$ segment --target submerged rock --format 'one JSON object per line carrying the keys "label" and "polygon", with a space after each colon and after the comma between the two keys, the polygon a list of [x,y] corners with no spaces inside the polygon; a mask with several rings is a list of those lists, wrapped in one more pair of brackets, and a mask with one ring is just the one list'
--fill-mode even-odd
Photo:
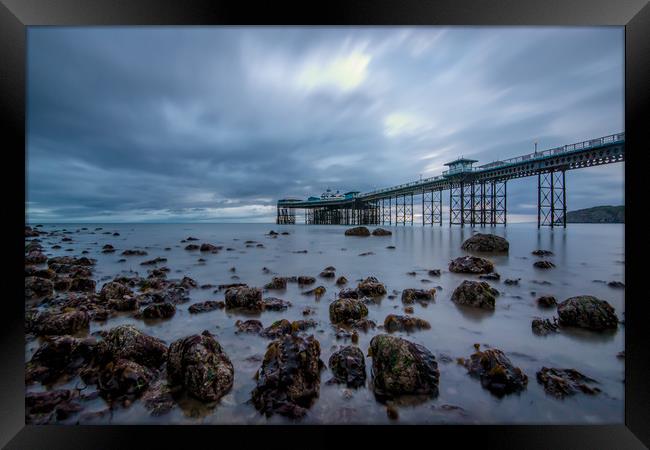
{"label": "submerged rock", "polygon": [[584,295],[569,298],[558,305],[557,309],[560,324],[564,326],[574,326],[596,331],[602,331],[608,329],[616,329],[618,325],[618,318],[613,307],[607,302],[592,296]]}
{"label": "submerged rock", "polygon": [[422,346],[401,338],[383,334],[371,338],[369,352],[372,359],[372,380],[374,392],[381,397],[391,397],[406,394],[438,395],[439,370],[434,356],[429,350]]}
{"label": "submerged rock", "polygon": [[352,346],[347,346],[333,353],[329,360],[329,367],[332,372],[333,376],[327,383],[333,383],[346,384],[347,387],[354,388],[359,388],[365,384],[366,376],[366,370],[365,361],[363,353],[358,347]]}
{"label": "submerged rock", "polygon": [[283,277],[273,277],[271,282],[267,283],[264,287],[265,287],[265,289],[275,290],[279,290],[286,289],[287,285],[287,279]]}
{"label": "submerged rock", "polygon": [[345,231],[345,235],[348,236],[364,236],[362,237],[370,236],[370,231],[364,226],[360,226],[358,227],[350,228]]}
{"label": "submerged rock", "polygon": [[312,335],[306,338],[296,335],[286,335],[272,342],[268,347],[261,367],[257,373],[257,384],[251,394],[253,403],[258,410],[268,416],[275,413],[293,418],[303,417],[319,393],[320,385],[320,371],[323,365],[320,359],[320,344]]}
{"label": "submerged rock", "polygon": [[463,242],[461,248],[466,251],[487,252],[508,252],[509,248],[509,244],[507,240],[499,236],[488,234],[477,233]]}
{"label": "submerged rock", "polygon": [[543,336],[552,333],[558,332],[559,328],[557,324],[557,318],[552,321],[548,319],[536,318],[531,322],[531,327],[534,334]]}
{"label": "submerged rock", "polygon": [[586,383],[597,383],[597,381],[584,375],[575,369],[563,369],[542,367],[536,374],[537,380],[543,386],[546,393],[557,398],[562,398],[573,395],[580,392],[590,395],[594,395],[602,391],[599,388],[590,386]]}
{"label": "submerged rock", "polygon": [[533,265],[535,267],[541,269],[545,269],[554,268],[555,266],[552,262],[544,260],[540,261],[536,261]]}
{"label": "submerged rock", "polygon": [[551,296],[542,296],[537,299],[537,303],[540,307],[547,308],[555,307],[557,304],[555,297]]}
{"label": "submerged rock", "polygon": [[200,335],[195,335],[177,340],[170,347],[167,362],[167,372],[171,383],[182,385],[189,394],[203,401],[210,402],[217,401],[232,388],[234,377],[234,368],[229,358],[213,335],[206,330]]}
{"label": "submerged rock", "polygon": [[553,255],[553,252],[548,250],[534,250],[536,251],[532,251],[531,253],[536,256],[548,256]]}
{"label": "submerged rock", "polygon": [[[492,273],[480,275],[479,278],[482,279],[497,281],[500,280],[500,274],[495,272],[492,272]],[[505,280],[505,284],[509,284],[508,282],[513,280]]]}
{"label": "submerged rock", "polygon": [[260,333],[263,329],[263,324],[258,320],[252,319],[244,321],[238,320],[234,323],[237,329],[236,333],[247,333],[256,334]]}
{"label": "submerged rock", "polygon": [[281,319],[273,323],[268,327],[262,330],[260,333],[261,336],[273,339],[275,339],[284,335],[292,334],[292,323],[285,319]]}
{"label": "submerged rock", "polygon": [[375,236],[388,236],[392,235],[392,232],[388,230],[381,228],[377,228],[372,231],[372,235]]}
{"label": "submerged rock", "polygon": [[133,249],[127,249],[122,252],[121,255],[126,256],[143,256],[147,255],[147,252],[143,250]]}
{"label": "submerged rock", "polygon": [[431,327],[430,323],[425,320],[416,317],[390,314],[384,319],[384,329],[389,332],[401,331],[405,331],[409,332],[421,329],[430,329]]}
{"label": "submerged rock", "polygon": [[498,291],[490,286],[487,282],[483,282],[464,280],[454,291],[451,300],[457,304],[491,310],[495,309],[496,296],[499,295]]}
{"label": "submerged rock", "polygon": [[156,303],[147,306],[143,309],[142,314],[143,317],[149,319],[166,318],[170,318],[175,315],[176,309],[175,305],[170,303]]}
{"label": "submerged rock", "polygon": [[202,252],[208,252],[217,253],[218,251],[221,247],[219,247],[209,243],[202,243],[199,249]]}
{"label": "submerged rock", "polygon": [[289,301],[273,297],[268,297],[263,300],[265,310],[278,311],[285,310],[292,306],[292,303]]}
{"label": "submerged rock", "polygon": [[297,280],[298,284],[303,285],[307,285],[312,284],[316,282],[316,278],[315,277],[307,276],[298,276]]}
{"label": "submerged rock", "polygon": [[193,314],[211,311],[218,309],[224,308],[226,304],[222,301],[213,301],[210,300],[206,301],[193,304],[188,308],[188,311]]}
{"label": "submerged rock", "polygon": [[412,304],[416,302],[426,302],[434,300],[436,291],[435,289],[431,289],[427,290],[423,289],[415,289],[409,288],[402,291],[401,299],[404,304]]}
{"label": "submerged rock", "polygon": [[362,319],[368,315],[368,310],[365,304],[359,300],[346,298],[341,298],[336,300],[329,305],[329,312],[330,320],[334,323],[350,323]]}
{"label": "submerged rock", "polygon": [[341,285],[347,284],[348,281],[346,277],[342,276],[341,276],[336,280],[336,284],[340,286]]}
{"label": "submerged rock", "polygon": [[319,286],[315,288],[301,293],[304,295],[314,295],[317,299],[324,295],[327,289],[323,286]]}
{"label": "submerged rock", "polygon": [[449,269],[451,272],[458,273],[486,274],[494,271],[493,263],[486,259],[474,256],[464,256],[452,260],[449,265]]}
{"label": "submerged rock", "polygon": [[225,303],[227,308],[241,308],[258,311],[263,309],[264,305],[262,298],[262,293],[261,289],[244,286],[228,288],[225,292]]}
{"label": "submerged rock", "polygon": [[500,350],[496,349],[488,349],[483,351],[477,350],[464,364],[470,375],[480,378],[481,385],[492,393],[500,397],[506,394],[518,392],[526,388],[528,381],[528,377],[522,372],[520,368],[514,366],[504,353]]}
{"label": "submerged rock", "polygon": [[360,282],[357,287],[357,291],[363,296],[378,297],[386,294],[386,290],[384,285],[375,277],[368,277]]}

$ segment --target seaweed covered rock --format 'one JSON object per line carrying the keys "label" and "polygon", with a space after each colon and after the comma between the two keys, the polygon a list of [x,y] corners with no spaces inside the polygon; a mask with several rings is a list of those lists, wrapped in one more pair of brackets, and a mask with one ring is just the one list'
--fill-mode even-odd
{"label": "seaweed covered rock", "polygon": [[220,247],[214,245],[209,243],[202,243],[199,249],[202,252],[206,252],[217,253],[220,248]]}
{"label": "seaweed covered rock", "polygon": [[542,296],[537,299],[537,303],[540,307],[545,308],[549,308],[557,306],[557,302],[554,296]]}
{"label": "seaweed covered rock", "polygon": [[347,284],[348,281],[346,277],[345,276],[341,276],[336,280],[336,284],[340,286],[341,285]]}
{"label": "seaweed covered rock", "polygon": [[555,333],[559,331],[559,328],[557,324],[557,318],[552,321],[550,319],[534,318],[531,324],[531,329],[534,334],[544,336],[551,333]]}
{"label": "seaweed covered rock", "polygon": [[260,333],[263,329],[262,323],[259,320],[251,319],[245,321],[237,320],[235,324],[237,331],[234,333],[245,333],[256,334]]}
{"label": "seaweed covered rock", "polygon": [[389,332],[401,331],[405,331],[409,332],[421,329],[430,329],[431,327],[430,323],[425,320],[416,317],[390,314],[384,319],[384,329]]}
{"label": "seaweed covered rock", "polygon": [[180,339],[170,345],[167,363],[167,373],[172,383],[182,385],[189,394],[201,400],[209,402],[217,401],[232,388],[234,377],[234,368],[229,358],[213,335],[206,330],[201,335],[195,335]]}
{"label": "seaweed covered rock", "polygon": [[31,265],[42,264],[46,262],[48,258],[41,251],[37,250],[33,250],[28,252],[25,256],[25,264],[27,265]]}
{"label": "seaweed covered rock", "polygon": [[327,383],[334,383],[345,384],[351,388],[357,388],[365,385],[366,375],[366,369],[364,355],[362,351],[357,347],[353,346],[347,346],[331,354],[329,361],[329,367],[333,376]]}
{"label": "seaweed covered rock", "polygon": [[176,309],[175,305],[170,303],[155,303],[145,307],[142,312],[142,316],[147,319],[170,318],[175,315]]}
{"label": "seaweed covered rock", "polygon": [[509,359],[501,350],[495,349],[487,349],[483,351],[478,350],[470,356],[469,360],[463,362],[470,375],[480,378],[481,385],[495,395],[500,397],[506,394],[518,392],[526,388],[528,381],[528,377],[522,372],[520,368],[514,366]]}
{"label": "seaweed covered rock", "polygon": [[264,305],[262,298],[262,293],[261,289],[255,288],[251,288],[247,286],[241,286],[239,287],[231,287],[225,291],[225,304],[227,308],[241,308],[259,311],[263,309]]}
{"label": "seaweed covered rock", "polygon": [[53,281],[45,278],[33,276],[25,277],[25,298],[29,299],[34,298],[40,298],[52,295],[54,290],[54,285]]}
{"label": "seaweed covered rock", "polygon": [[388,236],[392,235],[392,232],[388,230],[381,228],[377,228],[372,231],[372,235],[375,236]]}
{"label": "seaweed covered rock", "polygon": [[137,297],[125,296],[122,298],[113,298],[107,301],[107,306],[111,309],[118,311],[133,311],[138,309],[139,303]]}
{"label": "seaweed covered rock", "polygon": [[323,286],[319,286],[317,287],[307,291],[302,292],[303,295],[313,295],[318,299],[323,296],[326,292],[326,288]]}
{"label": "seaweed covered rock", "polygon": [[365,237],[370,236],[370,232],[367,227],[361,226],[352,228],[346,230],[344,234],[347,236],[360,236]]}
{"label": "seaweed covered rock", "polygon": [[121,283],[115,281],[111,281],[103,285],[101,289],[99,294],[101,298],[105,300],[116,299],[122,299],[126,296],[130,296],[134,294],[131,289],[127,286]]}
{"label": "seaweed covered rock", "polygon": [[434,300],[436,291],[435,289],[431,289],[427,290],[423,289],[415,289],[409,288],[402,291],[401,299],[404,304],[412,304],[417,301],[420,302],[426,302]]}
{"label": "seaweed covered rock", "polygon": [[165,361],[167,357],[167,348],[163,341],[157,338],[147,335],[131,325],[121,325],[103,333],[103,340],[97,344],[96,351],[99,364],[106,363],[120,359],[127,359],[150,368],[159,368]]}
{"label": "seaweed covered rock", "polygon": [[188,308],[188,311],[193,314],[211,311],[218,309],[225,308],[225,302],[221,301],[208,300],[208,301],[201,302],[193,304]]}
{"label": "seaweed covered rock", "polygon": [[357,287],[357,291],[363,296],[377,297],[386,294],[386,290],[384,285],[375,277],[368,277],[360,282]]}
{"label": "seaweed covered rock", "polygon": [[486,259],[474,256],[465,256],[454,259],[450,262],[449,269],[451,272],[458,273],[485,274],[490,273],[494,271],[494,267],[493,263]]}
{"label": "seaweed covered rock", "polygon": [[297,279],[298,284],[302,285],[306,285],[315,283],[316,282],[316,278],[311,276],[298,276]]}
{"label": "seaweed covered rock", "polygon": [[547,269],[554,268],[555,266],[552,262],[545,260],[541,260],[543,261],[537,261],[532,265],[535,267],[541,269]]}
{"label": "seaweed covered rock", "polygon": [[341,298],[346,298],[359,299],[360,297],[359,293],[357,289],[349,288],[345,288],[340,291],[339,290],[338,297]]}
{"label": "seaweed covered rock", "polygon": [[368,310],[365,304],[359,300],[346,298],[341,298],[336,300],[329,305],[329,312],[330,320],[334,323],[347,323],[356,321],[362,319],[368,315]]}
{"label": "seaweed covered rock", "polygon": [[97,384],[98,388],[103,396],[110,399],[123,398],[133,398],[137,397],[146,390],[155,375],[153,371],[145,366],[131,360],[125,359],[118,359],[118,360],[107,363],[99,373]]}
{"label": "seaweed covered rock", "polygon": [[67,335],[74,334],[84,329],[88,329],[89,320],[89,316],[87,312],[83,311],[68,311],[70,312],[52,313],[44,313],[38,314],[34,317],[33,324],[31,331],[38,335],[44,336]]}
{"label": "seaweed covered rock", "polygon": [[280,311],[285,310],[292,306],[292,303],[289,301],[273,297],[268,297],[263,300],[265,310],[276,311]]}
{"label": "seaweed covered rock", "polygon": [[601,331],[609,329],[616,329],[618,325],[618,318],[613,307],[608,302],[599,299],[595,297],[586,295],[587,296],[578,296],[569,298],[558,305],[557,310],[560,324],[564,326],[573,326],[596,331]]}
{"label": "seaweed covered rock", "polygon": [[335,275],[335,270],[331,270],[325,269],[324,270],[320,272],[319,276],[323,278],[335,278],[336,274]]}
{"label": "seaweed covered rock", "polygon": [[464,241],[461,247],[464,251],[487,252],[508,252],[509,248],[509,242],[502,237],[491,234],[476,233],[471,237]]}
{"label": "seaweed covered rock", "polygon": [[486,282],[464,280],[454,291],[451,300],[457,304],[490,310],[494,310],[496,297],[499,293]]}
{"label": "seaweed covered rock", "polygon": [[584,375],[575,369],[564,369],[543,367],[536,375],[537,380],[544,388],[546,393],[557,398],[563,398],[581,392],[589,395],[593,395],[602,391],[599,388],[588,385],[598,382],[597,381]]}
{"label": "seaweed covered rock", "polygon": [[92,357],[95,344],[95,339],[81,339],[65,335],[47,339],[35,352],[31,359],[27,364],[26,369],[26,382],[38,381],[45,383],[51,383],[64,374],[73,374],[84,365],[89,362]]}
{"label": "seaweed covered rock", "polygon": [[265,289],[276,290],[286,289],[287,285],[287,279],[283,277],[273,277],[271,281],[265,285]]}
{"label": "seaweed covered rock", "polygon": [[278,414],[292,418],[298,418],[303,417],[319,393],[320,385],[320,373],[323,363],[320,359],[320,343],[312,336],[305,338],[298,335],[286,335],[272,342],[268,347],[261,366],[257,373],[257,384],[251,393],[254,406],[267,416]]}
{"label": "seaweed covered rock", "polygon": [[553,253],[552,251],[539,249],[539,250],[532,251],[531,253],[536,256],[540,256],[540,257],[553,255]]}
{"label": "seaweed covered rock", "polygon": [[82,409],[78,401],[78,396],[75,391],[64,389],[59,389],[40,392],[29,392],[25,394],[25,424],[42,425],[52,423],[66,418]]}
{"label": "seaweed covered rock", "polygon": [[270,326],[262,330],[260,333],[261,336],[273,339],[277,338],[284,335],[291,334],[293,330],[291,322],[286,319],[282,319],[272,323]]}
{"label": "seaweed covered rock", "polygon": [[89,292],[94,293],[95,291],[96,284],[95,280],[88,278],[75,277],[71,281],[69,289],[70,291],[79,292]]}
{"label": "seaweed covered rock", "polygon": [[422,346],[401,338],[385,334],[381,334],[372,338],[370,342],[369,354],[372,358],[372,380],[374,392],[380,397],[391,397],[407,394],[438,395],[439,372],[437,363],[434,356],[429,350]]}

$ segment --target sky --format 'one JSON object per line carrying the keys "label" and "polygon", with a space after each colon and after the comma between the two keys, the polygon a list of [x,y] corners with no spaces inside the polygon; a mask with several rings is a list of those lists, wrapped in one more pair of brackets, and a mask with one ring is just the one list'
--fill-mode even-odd
{"label": "sky", "polygon": [[[479,160],[479,164],[532,152],[536,141],[540,150],[624,131],[624,31],[622,27],[570,28],[540,27],[355,27],[103,27],[85,28],[29,27],[27,81],[26,219],[30,222],[274,222],[276,201],[280,198],[318,196],[326,189],[363,192],[441,174],[445,163],[462,156]],[[620,163],[566,172],[568,210],[597,206],[624,204],[624,166]],[[533,177],[508,182],[509,222],[536,220],[537,180]],[[446,212],[449,193],[445,193],[443,203]]]}

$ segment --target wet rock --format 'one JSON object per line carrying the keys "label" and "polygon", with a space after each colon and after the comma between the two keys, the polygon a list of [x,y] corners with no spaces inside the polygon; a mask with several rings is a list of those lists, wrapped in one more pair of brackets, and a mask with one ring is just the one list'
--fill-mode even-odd
{"label": "wet rock", "polygon": [[386,249],[395,249],[396,247],[392,245],[388,246],[387,245]]}
{"label": "wet rock", "polygon": [[199,250],[202,252],[208,252],[217,253],[218,251],[221,247],[219,247],[209,243],[202,243]]}
{"label": "wet rock", "polygon": [[386,290],[384,284],[380,283],[378,279],[374,277],[368,277],[359,283],[357,287],[357,291],[363,296],[378,297],[386,294]]}
{"label": "wet rock", "polygon": [[323,270],[319,275],[320,277],[325,278],[333,278],[336,276],[334,270]]}
{"label": "wet rock", "polygon": [[553,252],[548,250],[536,250],[530,253],[534,254],[533,255],[542,257],[545,256],[549,256],[553,255]]}
{"label": "wet rock", "polygon": [[143,250],[137,249],[127,249],[122,252],[121,255],[126,256],[146,256],[147,252]]}
{"label": "wet rock", "polygon": [[252,310],[262,310],[264,306],[261,289],[256,288],[252,288],[245,286],[237,287],[230,288],[225,291],[225,303],[227,308],[242,308]]}
{"label": "wet rock", "polygon": [[597,381],[584,375],[575,369],[564,369],[543,367],[536,375],[538,383],[542,385],[546,393],[557,398],[563,398],[581,392],[589,395],[593,395],[602,391],[599,388],[588,385],[598,382]]}
{"label": "wet rock", "polygon": [[53,295],[54,284],[51,280],[44,278],[34,276],[30,276],[25,278],[25,298],[29,299],[32,298],[39,298]]}
{"label": "wet rock", "polygon": [[347,284],[348,281],[346,277],[342,276],[341,276],[336,280],[336,284],[340,286],[341,285]]}
{"label": "wet rock", "polygon": [[231,288],[248,287],[245,283],[232,283],[228,284],[222,284],[218,285],[218,290],[229,289]]}
{"label": "wet rock", "polygon": [[613,307],[607,302],[592,296],[576,296],[568,299],[559,304],[557,308],[559,319],[559,323],[564,326],[574,326],[591,330],[598,331],[609,329],[616,329],[618,325],[618,318]]}
{"label": "wet rock", "polygon": [[416,317],[390,314],[384,319],[384,329],[389,332],[402,331],[410,332],[422,329],[430,329],[431,327],[428,321]]}
{"label": "wet rock", "polygon": [[292,332],[305,331],[308,329],[316,327],[319,323],[317,321],[310,319],[306,319],[308,320],[298,320],[291,322]]}
{"label": "wet rock", "polygon": [[161,257],[156,257],[156,258],[149,260],[144,261],[139,264],[144,266],[148,265],[155,265],[160,263],[167,262],[167,258]]}
{"label": "wet rock", "polygon": [[273,339],[292,333],[292,327],[291,322],[285,319],[281,319],[272,323],[270,326],[262,330],[260,333],[261,336]]}
{"label": "wet rock", "polygon": [[392,235],[392,232],[388,230],[381,228],[377,228],[372,231],[372,235],[375,236],[388,236]]}
{"label": "wet rock", "polygon": [[352,346],[347,346],[337,351],[331,355],[328,364],[333,376],[327,383],[333,383],[344,384],[350,388],[357,388],[361,387],[365,384],[366,376],[366,371],[364,354],[358,347]]}
{"label": "wet rock", "polygon": [[526,388],[528,381],[528,377],[522,372],[520,368],[514,366],[504,353],[500,350],[491,348],[483,351],[477,350],[464,364],[470,375],[480,378],[481,385],[495,395],[500,397],[507,394],[518,392]]}
{"label": "wet rock", "polygon": [[245,333],[256,334],[260,333],[263,329],[263,324],[258,320],[252,319],[244,321],[238,320],[234,323],[237,329],[236,333]]}
{"label": "wet rock", "polygon": [[263,300],[264,304],[264,310],[279,311],[285,310],[292,306],[292,303],[289,301],[273,297],[268,297]]}
{"label": "wet rock", "polygon": [[40,336],[48,336],[71,335],[88,328],[89,320],[88,314],[84,311],[69,311],[71,312],[53,313],[45,313],[37,314],[32,320],[31,327],[31,331]]}
{"label": "wet rock", "polygon": [[436,289],[415,289],[409,288],[402,291],[401,299],[404,304],[412,304],[416,302],[424,302],[433,301],[435,297]]}
{"label": "wet rock", "polygon": [[57,273],[51,269],[49,268],[45,268],[47,269],[36,269],[32,270],[29,274],[29,276],[34,276],[39,278],[43,278],[51,280],[53,280],[57,277]]}
{"label": "wet rock", "polygon": [[83,409],[77,400],[77,396],[74,391],[65,389],[59,389],[40,392],[29,392],[25,394],[25,424],[42,425],[56,422],[67,418],[72,414],[77,412]]}
{"label": "wet rock", "polygon": [[153,379],[155,375],[152,370],[138,363],[128,359],[117,359],[106,364],[99,373],[97,384],[102,396],[112,399],[121,398],[135,398],[145,391],[149,384]]}
{"label": "wet rock", "polygon": [[405,273],[410,276],[416,276],[417,274],[417,272],[413,271]]}
{"label": "wet rock", "polygon": [[486,274],[494,271],[494,265],[488,260],[483,258],[472,256],[465,256],[457,258],[450,262],[449,269],[451,272],[458,273]]}
{"label": "wet rock", "polygon": [[504,280],[504,284],[509,285],[519,285],[520,278],[516,278],[518,279],[508,279]]}
{"label": "wet rock", "polygon": [[557,319],[553,318],[553,322],[550,319],[534,318],[531,324],[532,331],[534,334],[544,336],[553,333],[559,332],[559,328],[557,323]]}
{"label": "wet rock", "polygon": [[[481,275],[478,277],[481,279],[491,280],[496,281],[500,280],[500,274],[496,273],[497,272],[492,272],[492,273]],[[506,284],[508,284],[508,281],[513,281],[511,280],[506,280]]]}
{"label": "wet rock", "polygon": [[200,239],[191,236],[185,239],[187,241],[197,241]]}
{"label": "wet rock", "polygon": [[69,290],[76,292],[95,292],[96,281],[89,278],[73,278],[70,285]]}
{"label": "wet rock", "polygon": [[166,361],[167,355],[167,348],[163,341],[157,338],[147,335],[131,325],[122,325],[113,328],[107,332],[103,332],[103,340],[98,343],[96,347],[96,351],[97,361],[101,364],[105,364],[120,359],[127,359],[146,367],[154,369],[158,368]]}
{"label": "wet rock", "polygon": [[438,395],[439,372],[434,355],[424,347],[401,338],[384,334],[380,334],[372,338],[370,342],[369,354],[372,358],[372,380],[374,392],[380,397],[392,397],[407,394]]}
{"label": "wet rock", "polygon": [[537,303],[540,307],[544,308],[548,308],[555,307],[557,304],[556,298],[552,296],[542,296],[537,299]]}
{"label": "wet rock", "polygon": [[115,249],[111,244],[107,244],[102,247],[102,253],[114,253],[115,251]]}
{"label": "wet rock", "polygon": [[170,387],[164,379],[159,379],[150,385],[150,387],[142,394],[141,399],[146,409],[149,410],[152,416],[160,416],[166,414],[174,407],[175,403],[172,395],[172,391]]}
{"label": "wet rock", "polygon": [[303,285],[307,285],[312,284],[316,282],[316,278],[315,277],[307,276],[299,276],[297,279],[298,284]]}
{"label": "wet rock", "polygon": [[323,365],[320,359],[320,343],[311,336],[306,338],[296,335],[286,335],[272,342],[268,347],[261,367],[257,373],[257,384],[251,394],[253,403],[256,408],[267,416],[278,414],[292,418],[298,418],[303,417],[319,393],[320,385],[320,371]]}
{"label": "wet rock", "polygon": [[133,296],[133,291],[129,287],[121,283],[115,281],[111,281],[103,285],[101,289],[99,294],[101,299],[107,300],[114,299],[122,299],[126,296]]}
{"label": "wet rock", "polygon": [[41,264],[46,262],[48,257],[41,252],[37,250],[33,251],[30,251],[25,257],[25,264]]}
{"label": "wet rock", "polygon": [[141,313],[143,317],[149,319],[156,319],[161,318],[165,319],[174,316],[176,309],[175,305],[168,303],[157,303],[146,306]]}
{"label": "wet rock", "polygon": [[279,235],[279,233],[278,233],[273,230],[271,230],[268,234],[268,235],[275,236]]}
{"label": "wet rock", "polygon": [[439,269],[431,269],[433,270],[429,270],[428,273],[429,276],[440,276],[441,274],[441,270]]}
{"label": "wet rock", "polygon": [[607,283],[608,285],[609,286],[615,288],[624,288],[625,286],[625,284],[619,281],[611,281]]}
{"label": "wet rock", "polygon": [[139,308],[139,303],[138,298],[131,296],[125,296],[121,298],[115,298],[108,300],[107,305],[110,309],[117,311],[133,311]]}
{"label": "wet rock", "polygon": [[193,314],[211,311],[218,309],[224,308],[226,304],[222,301],[213,301],[209,300],[203,302],[192,304],[188,309],[189,312]]}
{"label": "wet rock", "polygon": [[206,330],[200,335],[193,335],[176,341],[170,346],[167,364],[167,372],[172,383],[182,385],[189,394],[203,401],[212,402],[218,400],[232,388],[234,377],[234,368],[229,358],[213,335]]}
{"label": "wet rock", "polygon": [[364,236],[362,237],[370,236],[370,232],[367,228],[363,226],[359,226],[359,227],[350,228],[345,231],[345,235],[348,236]]}
{"label": "wet rock", "polygon": [[301,293],[304,295],[314,295],[317,299],[321,297],[325,294],[326,290],[327,289],[323,286],[319,286],[315,288]]}
{"label": "wet rock", "polygon": [[188,251],[192,251],[199,250],[200,246],[196,244],[188,244],[184,249]]}
{"label": "wet rock", "polygon": [[536,261],[533,265],[535,267],[541,269],[545,269],[554,268],[555,266],[552,262],[544,260],[540,261]]}
{"label": "wet rock", "polygon": [[96,343],[94,339],[81,339],[68,336],[61,336],[48,339],[37,349],[29,362],[26,366],[26,382],[39,381],[43,383],[51,383],[64,374],[73,374],[91,359],[93,353],[93,349]]}
{"label": "wet rock", "polygon": [[494,311],[496,296],[500,294],[486,282],[471,281],[465,280],[454,291],[451,300],[457,304],[475,307]]}
{"label": "wet rock", "polygon": [[350,288],[344,288],[338,293],[338,297],[341,298],[348,298],[359,299],[360,297],[359,293],[356,289]]}
{"label": "wet rock", "polygon": [[336,300],[329,305],[329,312],[330,320],[334,323],[347,323],[356,321],[362,319],[368,315],[368,310],[364,303],[358,300],[345,298],[341,298]]}
{"label": "wet rock", "polygon": [[265,285],[265,289],[275,290],[279,290],[286,289],[287,285],[287,279],[283,277],[273,277],[271,281]]}
{"label": "wet rock", "polygon": [[466,251],[485,252],[508,252],[509,248],[509,244],[507,240],[499,236],[488,234],[477,233],[463,242],[461,248]]}

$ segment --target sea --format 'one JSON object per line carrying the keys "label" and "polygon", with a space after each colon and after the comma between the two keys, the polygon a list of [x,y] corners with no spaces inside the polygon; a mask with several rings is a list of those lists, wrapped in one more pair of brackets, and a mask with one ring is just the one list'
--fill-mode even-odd
{"label": "sea", "polygon": [[[42,224],[43,231],[60,230],[62,234],[40,237],[47,256],[76,255],[97,259],[93,274],[98,288],[119,274],[137,272],[146,278],[149,267],[139,263],[159,256],[167,258],[168,279],[192,277],[199,285],[241,283],[262,288],[274,276],[314,275],[318,283],[304,288],[290,282],[284,291],[267,291],[263,294],[288,300],[294,305],[285,311],[267,311],[257,314],[243,314],[222,309],[190,315],[188,306],[204,300],[223,300],[223,292],[197,288],[190,291],[191,302],[179,305],[172,319],[143,321],[127,311],[104,322],[91,322],[89,334],[127,323],[169,344],[178,339],[207,330],[214,334],[234,365],[234,388],[217,403],[209,404],[182,395],[169,413],[153,417],[140,401],[111,407],[100,397],[84,404],[88,419],[82,422],[76,414],[61,423],[116,424],[577,424],[621,424],[624,420],[624,359],[617,355],[624,350],[625,289],[610,287],[608,281],[625,282],[624,224],[569,224],[567,228],[537,229],[536,224],[518,223],[495,227],[385,226],[393,235],[364,237],[344,236],[345,226],[253,224]],[[392,333],[428,348],[436,357],[440,371],[439,394],[432,398],[403,399],[393,403],[399,419],[388,418],[386,405],[377,400],[369,387],[372,359],[366,356],[367,386],[355,389],[325,382],[332,377],[328,367],[321,372],[320,394],[305,417],[297,421],[277,415],[269,417],[259,413],[249,401],[269,338],[236,332],[235,321],[256,318],[266,327],[283,317],[291,321],[308,318],[318,321],[318,326],[307,331],[321,343],[321,358],[327,365],[330,355],[342,346],[357,345],[367,355],[370,339],[384,330],[360,331],[358,343],[336,338],[336,330],[329,321],[328,306],[340,289],[333,278],[319,278],[319,274],[327,265],[336,267],[336,276],[346,276],[350,288],[369,275],[378,278],[395,298],[386,296],[368,305],[370,319],[381,325],[388,314],[405,314],[399,293],[406,288],[436,289],[435,301],[426,305],[414,304],[414,315],[431,323],[431,329]],[[452,292],[462,281],[479,277],[448,272],[449,261],[469,253],[461,249],[462,242],[477,232],[492,233],[506,238],[511,245],[508,254],[482,254],[493,262],[501,280],[487,282],[500,292],[493,313],[460,306],[451,301]],[[535,299],[550,294],[560,302],[576,295],[592,295],[611,303],[622,323],[616,331],[603,333],[567,328],[543,337],[533,334],[530,323],[535,317],[552,318],[558,312],[537,307]],[[483,348],[498,348],[529,377],[524,391],[500,397],[493,395],[456,360],[471,356],[477,343]],[[598,395],[577,394],[560,400],[546,393],[535,377],[542,367],[573,368],[597,381]],[[190,236],[225,248],[215,254],[186,250],[183,240]],[[536,249],[551,250],[553,255],[545,258],[556,265],[543,271],[532,266],[540,258],[531,254]],[[84,384],[78,377],[56,386],[28,385],[27,391],[63,388],[79,388]],[[327,290],[319,300],[301,293],[321,284]],[[39,338],[25,342],[26,362],[40,344]],[[145,249],[149,255],[124,257],[119,254],[126,249]],[[100,253],[103,245],[112,244],[117,251],[111,254]],[[427,274],[431,269],[441,269],[440,277]],[[307,306],[315,311],[314,315],[302,316]],[[519,279],[518,284],[506,285],[504,279]],[[290,233],[271,238],[269,231]],[[73,238],[71,242],[60,242],[63,235]],[[94,387],[82,386],[88,394]]]}

